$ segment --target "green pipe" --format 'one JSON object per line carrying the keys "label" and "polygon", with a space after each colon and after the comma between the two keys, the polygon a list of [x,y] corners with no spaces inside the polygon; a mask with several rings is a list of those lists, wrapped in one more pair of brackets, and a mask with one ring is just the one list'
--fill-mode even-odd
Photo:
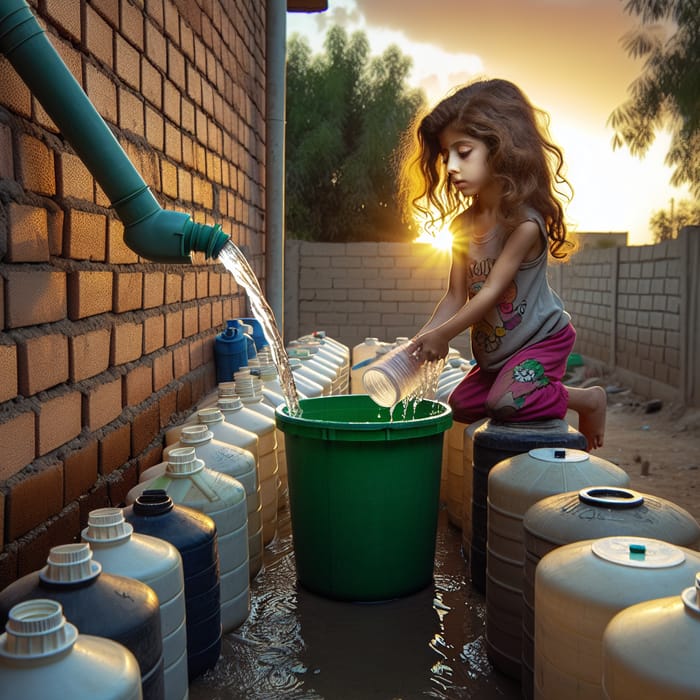
{"label": "green pipe", "polygon": [[192,252],[203,252],[209,258],[216,258],[229,238],[218,225],[195,224],[187,213],[163,210],[141,176],[135,168],[109,128],[49,41],[25,0],[0,0],[0,52],[4,54],[103,189],[125,228],[124,241],[139,256],[155,262],[170,263],[188,263]]}

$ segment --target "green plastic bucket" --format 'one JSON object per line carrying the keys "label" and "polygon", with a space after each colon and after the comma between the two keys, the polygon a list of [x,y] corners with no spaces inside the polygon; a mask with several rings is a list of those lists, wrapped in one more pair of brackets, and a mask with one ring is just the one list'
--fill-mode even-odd
{"label": "green plastic bucket", "polygon": [[437,401],[423,400],[417,404],[414,419],[401,420],[403,406],[396,407],[391,419],[388,408],[379,407],[367,395],[334,395],[300,399],[300,416],[290,416],[285,405],[276,408],[276,424],[285,435],[292,534],[298,580],[306,589],[331,598],[356,601],[375,601],[392,599],[421,590],[432,582],[439,499],[443,433],[453,424],[450,406]]}

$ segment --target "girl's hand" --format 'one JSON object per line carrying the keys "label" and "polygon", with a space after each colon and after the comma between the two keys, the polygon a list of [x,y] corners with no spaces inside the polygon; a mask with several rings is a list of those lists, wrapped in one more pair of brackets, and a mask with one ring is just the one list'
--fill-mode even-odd
{"label": "girl's hand", "polygon": [[430,330],[419,334],[412,339],[409,349],[421,362],[428,362],[442,359],[447,356],[449,349],[449,341],[443,338],[441,334],[436,330]]}

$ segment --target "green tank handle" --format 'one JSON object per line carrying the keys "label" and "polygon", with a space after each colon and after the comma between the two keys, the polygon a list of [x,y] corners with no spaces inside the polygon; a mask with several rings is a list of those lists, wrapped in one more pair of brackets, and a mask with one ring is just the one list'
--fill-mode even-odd
{"label": "green tank handle", "polygon": [[107,195],[115,212],[125,226],[124,239],[127,246],[140,256],[153,262],[170,263],[190,263],[192,252],[203,252],[207,258],[217,258],[229,238],[218,225],[196,224],[187,213],[164,210],[131,162],[110,129],[66,66],[48,39],[25,0],[1,0],[0,5],[0,52],[4,54]]}

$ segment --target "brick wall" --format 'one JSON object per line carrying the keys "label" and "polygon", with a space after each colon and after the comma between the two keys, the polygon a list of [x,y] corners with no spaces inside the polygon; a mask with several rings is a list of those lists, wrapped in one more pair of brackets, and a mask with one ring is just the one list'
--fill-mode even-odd
{"label": "brick wall", "polygon": [[[160,461],[163,431],[215,385],[213,339],[227,318],[247,315],[245,295],[222,267],[196,255],[193,266],[158,265],[139,258],[123,244],[121,224],[110,210],[106,196],[4,57],[0,56],[0,454],[0,589],[19,576],[43,566],[50,546],[76,540],[92,508],[120,504],[142,470]],[[264,93],[264,2],[195,2],[190,0],[34,1],[29,2],[57,49],[164,208],[189,212],[197,223],[219,223],[245,251],[259,275],[263,269]]]}
{"label": "brick wall", "polygon": [[[700,265],[700,228],[692,227],[683,230],[678,239],[657,245],[582,250],[569,263],[550,266],[551,283],[563,298],[577,329],[576,351],[606,364],[615,371],[638,393],[684,404],[700,406],[700,360],[696,349],[700,343],[699,288],[696,271]],[[369,335],[392,341],[397,335],[411,336],[422,326],[446,288],[450,256],[435,252],[423,244],[356,243],[338,244],[289,241],[286,248],[285,281],[285,338],[292,339],[320,328],[351,348]],[[468,351],[464,335],[451,343],[466,355]]]}

